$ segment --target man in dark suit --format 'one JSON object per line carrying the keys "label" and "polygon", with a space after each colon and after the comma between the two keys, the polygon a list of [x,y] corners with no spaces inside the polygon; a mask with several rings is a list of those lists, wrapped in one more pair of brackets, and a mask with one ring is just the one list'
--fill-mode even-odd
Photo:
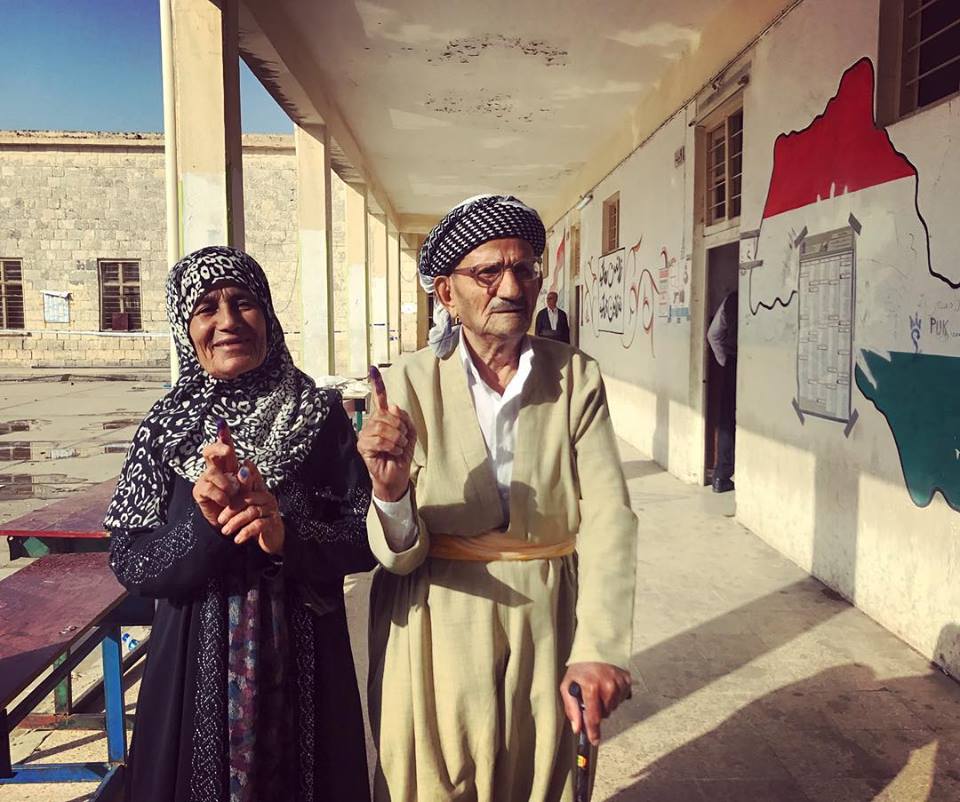
{"label": "man in dark suit", "polygon": [[538,313],[535,325],[535,334],[540,337],[562,341],[569,344],[570,340],[570,332],[566,313],[557,307],[558,294],[552,291],[547,294],[546,302],[548,306]]}

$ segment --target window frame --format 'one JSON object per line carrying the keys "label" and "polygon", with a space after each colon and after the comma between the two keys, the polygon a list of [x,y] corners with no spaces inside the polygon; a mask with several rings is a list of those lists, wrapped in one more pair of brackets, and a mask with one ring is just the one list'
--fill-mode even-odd
{"label": "window frame", "polygon": [[[601,257],[620,249],[620,243],[620,193],[617,191],[604,200],[602,205],[601,246]],[[615,220],[611,227],[611,211]]]}
{"label": "window frame", "polygon": [[[703,125],[704,135],[703,141],[705,156],[703,163],[703,213],[704,227],[707,232],[714,231],[737,224],[742,213],[744,116],[742,98],[738,96],[736,106],[725,105]],[[722,186],[723,199],[715,202],[714,192]],[[720,132],[721,137],[717,145],[713,145],[713,137]],[[723,214],[714,216],[712,211],[722,206]],[[722,153],[715,161],[711,156],[722,147]],[[716,171],[722,168],[721,180],[714,180]],[[734,128],[730,122],[739,117],[739,127]],[[739,160],[739,165],[735,166],[735,160]]]}
{"label": "window frame", "polygon": [[[25,322],[25,301],[23,275],[23,258],[1,258],[0,263],[0,329],[10,331],[22,331],[26,329]],[[20,317],[20,326],[9,325],[10,313],[8,307],[9,298],[8,293],[11,287],[19,287]],[[15,264],[19,274],[19,279],[7,279],[7,269]]]}
{"label": "window frame", "polygon": [[[877,107],[878,123],[884,127],[956,99],[960,94],[960,82],[956,90],[920,106],[918,95],[923,78],[960,61],[960,45],[955,55],[922,75],[917,75],[924,45],[937,40],[944,33],[951,30],[960,42],[960,18],[919,41],[922,13],[925,9],[947,0],[881,0],[880,9],[878,54]],[[914,60],[915,66],[911,69],[908,60]]]}
{"label": "window frame", "polygon": [[[97,259],[100,308],[100,331],[125,331],[136,332],[143,331],[142,308],[142,265],[140,259]],[[114,313],[136,315],[135,322],[131,319],[127,329],[112,329],[112,317]],[[116,287],[119,309],[108,311],[105,294],[106,287]],[[127,309],[127,298],[123,290],[136,287],[136,310]],[[117,267],[117,281],[107,281],[105,277],[105,267]],[[129,280],[125,278],[125,268],[132,266],[136,268],[136,280]]]}

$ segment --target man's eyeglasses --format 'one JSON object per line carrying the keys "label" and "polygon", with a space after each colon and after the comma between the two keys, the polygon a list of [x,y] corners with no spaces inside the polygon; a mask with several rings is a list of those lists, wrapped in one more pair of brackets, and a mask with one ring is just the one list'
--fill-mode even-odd
{"label": "man's eyeglasses", "polygon": [[542,276],[541,257],[532,257],[509,264],[497,263],[455,269],[451,273],[471,276],[480,286],[488,288],[498,286],[506,270],[510,269],[518,282],[527,283],[537,280]]}

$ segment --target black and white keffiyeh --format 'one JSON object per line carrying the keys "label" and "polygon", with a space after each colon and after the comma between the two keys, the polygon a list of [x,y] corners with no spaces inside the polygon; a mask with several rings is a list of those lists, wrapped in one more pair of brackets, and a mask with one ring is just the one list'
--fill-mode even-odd
{"label": "black and white keffiyeh", "polygon": [[[546,238],[545,228],[539,214],[514,196],[488,194],[469,198],[451,209],[431,231],[421,247],[418,266],[421,285],[429,295],[434,292],[434,281],[437,277],[449,275],[466,255],[475,248],[494,239],[507,238],[521,238],[531,245],[534,255],[540,256],[545,248]],[[454,327],[448,312],[442,304],[434,303],[434,324],[428,335],[429,344],[437,355],[442,358],[452,352],[458,341],[459,327]]]}
{"label": "black and white keffiyeh", "polygon": [[467,199],[450,210],[428,235],[421,248],[419,258],[419,271],[421,275],[435,277],[449,274],[471,250],[491,240],[502,238],[518,238],[526,240],[532,247],[534,255],[540,256],[544,250],[546,238],[543,222],[535,210],[511,195],[482,195]]}
{"label": "black and white keffiyeh", "polygon": [[[166,306],[181,374],[170,392],[153,406],[137,430],[105,520],[106,529],[131,529],[154,528],[163,524],[174,473],[194,483],[204,469],[202,447],[216,439],[217,420],[222,417],[228,423],[239,459],[252,460],[272,490],[292,475],[308,455],[332,404],[338,402],[336,391],[318,388],[312,379],[294,366],[274,309],[266,276],[258,263],[248,255],[231,247],[214,246],[195,251],[176,264],[168,276]],[[201,367],[189,334],[189,324],[195,305],[214,285],[233,284],[246,288],[259,300],[266,322],[268,343],[264,361],[259,367],[232,380],[216,380]]]}

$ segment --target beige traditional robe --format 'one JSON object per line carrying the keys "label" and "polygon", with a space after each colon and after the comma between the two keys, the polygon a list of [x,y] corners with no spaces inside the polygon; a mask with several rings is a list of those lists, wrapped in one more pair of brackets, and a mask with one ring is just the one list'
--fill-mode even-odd
{"label": "beige traditional robe", "polygon": [[429,558],[431,532],[467,537],[502,527],[502,511],[493,469],[474,409],[463,364],[456,350],[443,360],[427,349],[400,361],[385,374],[389,400],[409,412],[419,433],[412,468],[413,499],[419,526],[419,538],[406,552],[392,552],[375,508],[371,506],[367,524],[372,549],[383,567],[375,575],[371,599],[369,702],[373,732],[379,754],[374,790],[375,800],[397,802],[556,802],[572,800],[575,743],[561,706],[559,685],[568,662],[601,661],[627,668],[630,659],[635,570],[636,517],[631,511],[597,362],[565,344],[533,338],[533,368],[522,392],[510,495],[509,535],[523,541],[548,544],[576,538],[576,555],[546,560],[473,562]]}

